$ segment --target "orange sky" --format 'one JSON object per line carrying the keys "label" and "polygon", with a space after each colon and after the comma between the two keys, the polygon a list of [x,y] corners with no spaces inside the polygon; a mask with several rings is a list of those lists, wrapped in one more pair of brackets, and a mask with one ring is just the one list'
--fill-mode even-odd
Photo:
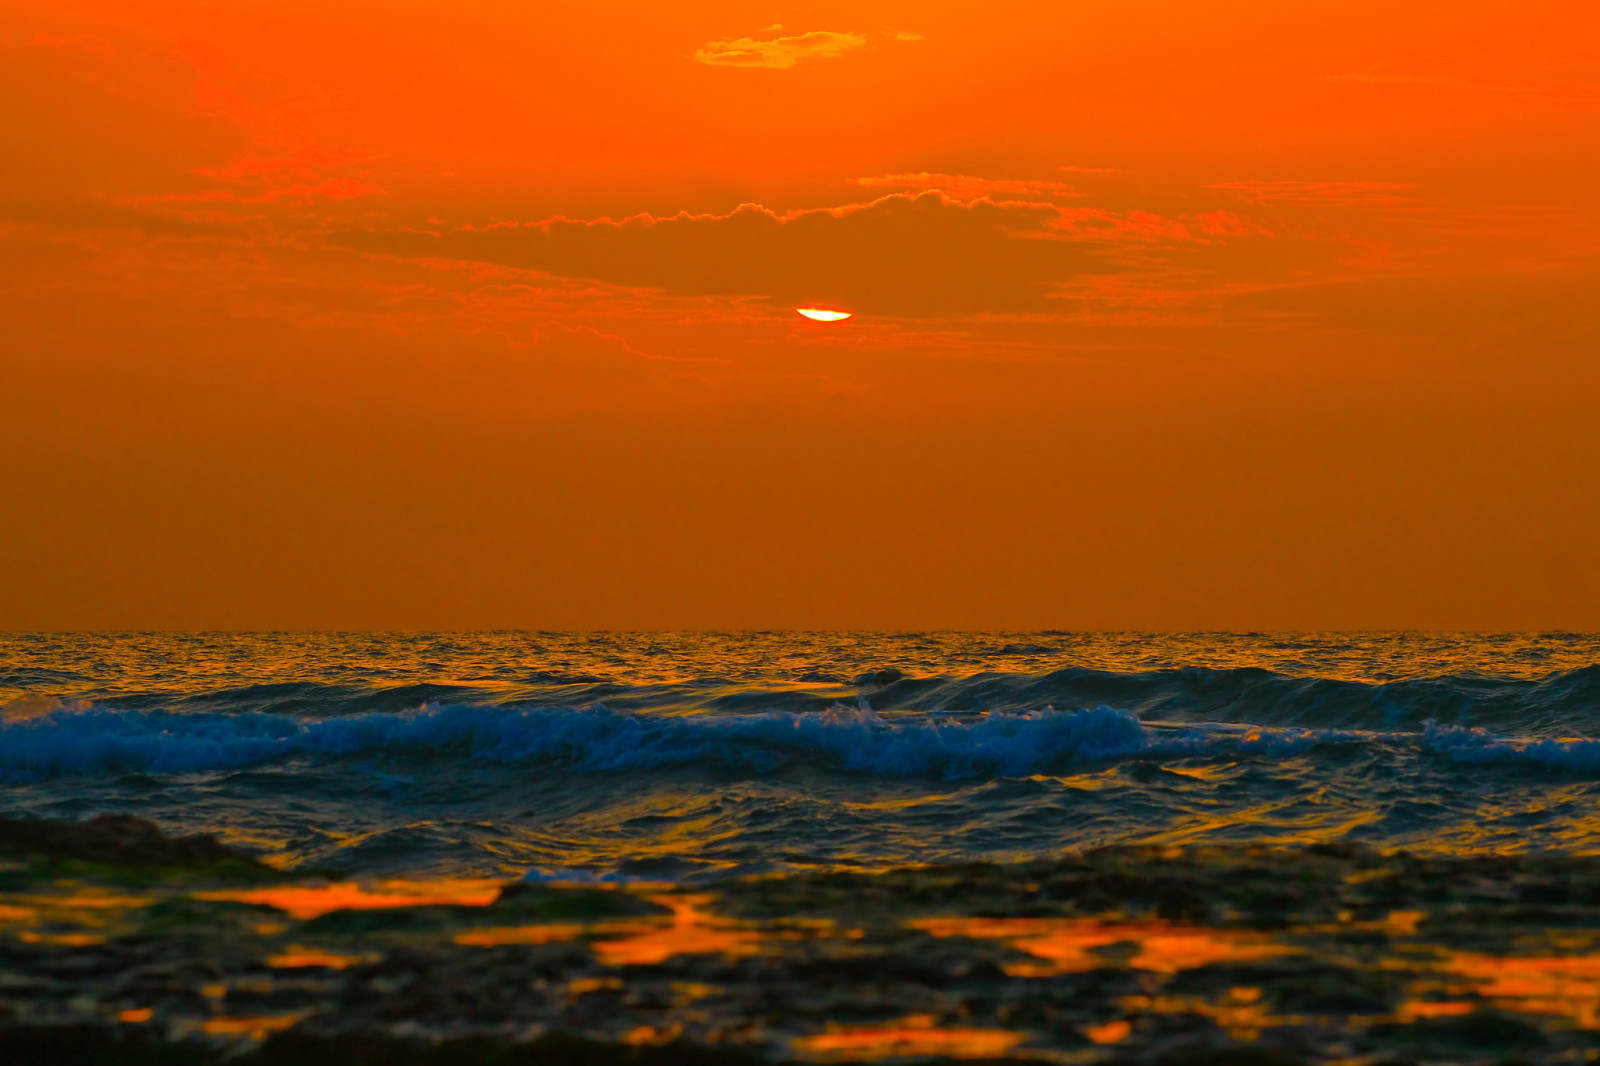
{"label": "orange sky", "polygon": [[[813,4],[292,0],[0,1],[0,628],[1348,628],[1594,628],[1600,622],[1600,7],[1585,0],[1300,4],[1260,0]],[[812,303],[856,313],[830,325],[794,314]]]}

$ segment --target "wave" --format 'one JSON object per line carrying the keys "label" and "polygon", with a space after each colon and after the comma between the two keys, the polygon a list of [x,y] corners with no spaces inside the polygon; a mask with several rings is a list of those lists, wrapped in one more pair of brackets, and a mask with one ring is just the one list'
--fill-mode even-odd
{"label": "wave", "polygon": [[1476,764],[1509,763],[1539,764],[1548,770],[1591,773],[1600,769],[1600,739],[1582,737],[1522,739],[1500,737],[1480,727],[1466,728],[1429,722],[1424,735],[1424,744],[1430,750],[1448,756],[1456,761]]}
{"label": "wave", "polygon": [[87,706],[65,707],[0,723],[0,781],[17,784],[53,777],[136,772],[170,774],[232,769],[300,756],[365,757],[388,754],[546,765],[589,773],[692,766],[763,773],[798,765],[881,776],[1018,777],[1051,772],[1081,763],[1139,755],[1284,755],[1357,735],[1323,730],[1198,730],[1145,725],[1131,712],[1104,706],[1090,710],[984,714],[968,721],[940,715],[892,721],[865,707],[809,712],[770,711],[759,714],[682,716],[621,712],[602,707],[551,709],[455,705],[317,719],[269,713],[139,712]]}
{"label": "wave", "polygon": [[[507,670],[493,677],[384,686],[299,680],[196,691],[89,691],[84,694],[104,709],[333,717],[398,712],[424,704],[556,709],[597,705],[634,712],[750,714],[773,710],[799,714],[823,712],[836,703],[860,701],[878,712],[1022,712],[1038,707],[1091,708],[1105,705],[1126,709],[1146,721],[1232,723],[1288,728],[1422,731],[1428,721],[1526,736],[1600,732],[1600,666],[1592,665],[1531,680],[1456,674],[1383,683],[1291,675],[1255,667],[1193,667],[1123,672],[1074,667],[1039,673],[990,671],[963,676],[912,676],[910,671],[888,665],[851,676],[806,670],[789,681],[752,681],[713,676],[630,684],[579,671]],[[36,684],[32,691],[49,692],[54,685]]]}
{"label": "wave", "polygon": [[876,709],[978,709],[1026,706],[1092,706],[1104,704],[1127,708],[1146,719],[1241,723],[1281,727],[1381,730],[1422,730],[1429,720],[1527,735],[1560,732],[1600,732],[1600,666],[1592,665],[1532,681],[1466,674],[1378,683],[1311,677],[1295,677],[1256,667],[1224,668],[1190,667],[1142,672],[1112,672],[1073,667],[1039,675],[988,673],[959,678],[902,679],[869,694]]}

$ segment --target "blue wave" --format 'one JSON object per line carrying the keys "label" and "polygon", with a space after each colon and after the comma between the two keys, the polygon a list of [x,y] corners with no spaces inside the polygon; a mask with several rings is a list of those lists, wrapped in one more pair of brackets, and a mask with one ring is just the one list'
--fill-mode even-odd
{"label": "blue wave", "polygon": [[1480,727],[1466,727],[1428,723],[1423,742],[1431,750],[1448,756],[1457,761],[1478,764],[1505,763],[1536,763],[1550,770],[1573,772],[1592,772],[1600,768],[1600,739],[1582,737],[1522,739],[1500,737]]}
{"label": "blue wave", "polygon": [[1020,777],[1091,761],[1138,755],[1289,754],[1358,735],[1325,730],[1263,729],[1224,732],[1146,727],[1133,713],[1105,706],[1090,710],[986,714],[967,721],[940,715],[890,721],[870,709],[837,707],[824,712],[773,711],[744,715],[640,715],[598,707],[553,709],[455,705],[317,719],[270,713],[140,712],[91,707],[61,708],[30,718],[0,723],[0,780],[13,785],[53,777],[137,772],[171,774],[232,769],[299,756],[349,757],[394,754],[449,756],[505,763],[548,764],[589,774],[695,765],[764,772],[795,764],[882,776]]}

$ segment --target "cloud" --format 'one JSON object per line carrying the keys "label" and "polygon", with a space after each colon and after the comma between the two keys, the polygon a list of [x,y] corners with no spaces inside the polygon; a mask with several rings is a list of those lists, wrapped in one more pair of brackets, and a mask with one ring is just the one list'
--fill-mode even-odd
{"label": "cloud", "polygon": [[350,232],[337,239],[347,246],[370,252],[504,264],[558,275],[659,290],[671,295],[764,297],[791,306],[814,301],[835,303],[856,312],[923,316],[1042,307],[1052,283],[1098,267],[1095,244],[1054,228],[1060,215],[1051,204],[957,202],[936,191],[915,195],[895,193],[866,204],[779,214],[757,205],[745,205],[726,215],[637,216],[620,221],[553,218],[541,222],[458,229],[438,234],[414,231]]}
{"label": "cloud", "polygon": [[382,187],[353,178],[326,178],[315,182],[302,182],[245,192],[233,189],[211,189],[192,192],[114,198],[116,204],[132,207],[152,207],[164,205],[202,204],[267,204],[286,199],[309,201],[319,197],[332,200],[343,200],[386,193]]}
{"label": "cloud", "polygon": [[917,193],[894,192],[867,203],[780,213],[749,203],[725,215],[636,216],[619,221],[559,219],[432,232],[413,230],[352,230],[329,238],[342,247],[403,258],[493,264],[659,292],[674,297],[737,297],[766,299],[780,306],[833,305],[861,314],[933,318],[984,313],[1044,312],[1053,309],[1052,294],[1075,277],[1127,270],[1130,257],[1166,256],[1182,245],[1211,255],[1229,241],[1267,236],[1228,211],[1174,218],[1145,212],[1123,213],[1029,201],[959,200],[937,190]]}
{"label": "cloud", "polygon": [[790,69],[805,60],[836,58],[865,47],[874,36],[893,41],[912,42],[923,40],[920,35],[902,32],[891,32],[875,35],[854,32],[814,31],[791,36],[766,36],[782,29],[782,25],[774,25],[761,35],[725,41],[710,41],[694,53],[696,62],[713,66],[771,69]]}
{"label": "cloud", "polygon": [[262,205],[279,204],[290,211],[313,201],[343,201],[384,193],[365,168],[376,156],[326,150],[302,134],[258,130],[200,99],[202,78],[198,67],[173,52],[117,46],[95,35],[55,37],[39,34],[24,46],[0,42],[0,96],[37,102],[17,112],[7,132],[8,166],[0,167],[0,217],[47,224],[135,226],[143,220],[164,227],[174,218],[206,223],[261,215]]}
{"label": "cloud", "polygon": [[25,220],[61,216],[69,210],[92,211],[99,196],[184,191],[199,186],[194,169],[240,148],[244,137],[235,125],[195,108],[196,70],[168,52],[116,48],[96,35],[56,37],[40,34],[23,46],[0,41],[0,99],[28,102],[7,109],[6,164],[0,167],[0,214]]}
{"label": "cloud", "polygon": [[1417,186],[1400,183],[1364,181],[1329,181],[1321,182],[1278,180],[1246,180],[1211,185],[1210,188],[1234,192],[1258,203],[1273,203],[1297,206],[1332,206],[1351,207],[1396,206],[1414,201],[1415,197],[1405,194]]}
{"label": "cloud", "polygon": [[370,156],[330,152],[314,145],[302,146],[292,150],[258,145],[220,166],[194,167],[190,173],[220,186],[188,192],[114,198],[122,206],[151,208],[206,204],[270,204],[285,200],[307,204],[316,199],[343,200],[386,194],[386,190],[361,176],[342,175],[332,172],[372,161]]}
{"label": "cloud", "polygon": [[877,176],[852,179],[854,184],[868,188],[926,191],[937,190],[956,200],[1004,197],[1077,197],[1084,195],[1068,184],[1050,180],[1028,179],[993,179],[971,176],[921,172]]}
{"label": "cloud", "polygon": [[1137,210],[1121,213],[1099,208],[1061,208],[1052,224],[1053,229],[1076,240],[1125,243],[1131,245],[1211,245],[1233,238],[1252,236],[1272,237],[1273,233],[1249,222],[1230,211],[1203,212],[1181,217],[1173,217]]}

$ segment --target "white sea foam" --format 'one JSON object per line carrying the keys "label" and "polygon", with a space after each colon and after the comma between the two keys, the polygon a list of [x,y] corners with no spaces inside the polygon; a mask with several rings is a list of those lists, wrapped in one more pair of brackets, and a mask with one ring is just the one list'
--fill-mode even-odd
{"label": "white sea foam", "polygon": [[1481,764],[1489,763],[1520,762],[1541,764],[1548,769],[1576,772],[1590,772],[1600,769],[1600,739],[1581,737],[1522,739],[1500,737],[1480,727],[1463,727],[1429,722],[1424,733],[1424,743],[1431,750],[1459,761]]}

